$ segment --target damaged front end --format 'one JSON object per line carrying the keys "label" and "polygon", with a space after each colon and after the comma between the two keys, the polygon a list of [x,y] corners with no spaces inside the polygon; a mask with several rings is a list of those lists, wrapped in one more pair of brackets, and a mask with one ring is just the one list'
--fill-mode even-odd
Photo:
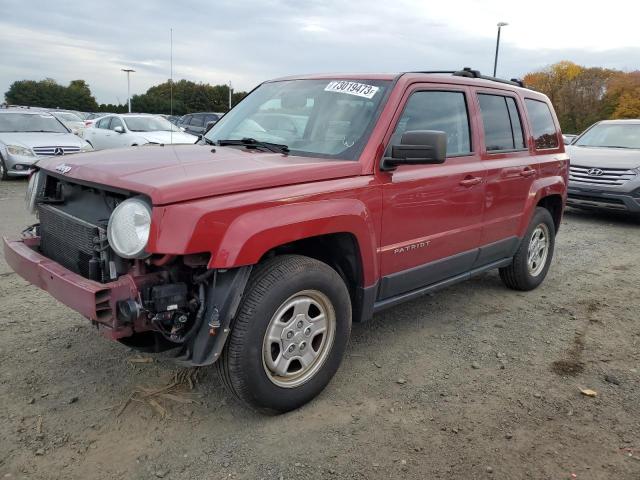
{"label": "damaged front end", "polygon": [[[131,201],[132,195],[125,192],[71,182],[58,176],[41,173],[40,177],[30,185],[30,201],[41,222],[27,229],[20,240],[4,240],[5,257],[10,266],[25,279],[48,292],[58,300],[88,318],[104,335],[134,348],[150,351],[176,349],[176,357],[182,363],[190,366],[211,364],[219,358],[251,270],[250,266],[224,270],[208,270],[209,254],[177,255],[151,255],[144,252],[131,256],[119,253],[114,247],[111,225],[116,210]],[[129,246],[135,249],[135,239],[122,235],[121,245],[117,245],[121,252]],[[141,213],[133,212],[132,231],[142,228],[135,216],[144,216],[144,209],[140,208]]]}

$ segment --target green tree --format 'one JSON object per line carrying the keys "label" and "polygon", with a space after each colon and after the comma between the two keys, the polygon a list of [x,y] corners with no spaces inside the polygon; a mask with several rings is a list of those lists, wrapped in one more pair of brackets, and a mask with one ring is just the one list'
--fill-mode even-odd
{"label": "green tree", "polygon": [[41,81],[25,80],[13,82],[5,94],[5,99],[7,103],[12,104],[48,108],[59,108],[86,111],[93,111],[97,109],[97,104],[95,99],[92,95],[89,87],[84,80],[74,80],[66,87],[58,84],[54,79],[47,78]]}
{"label": "green tree", "polygon": [[[171,110],[175,116],[200,111],[213,111],[226,112],[228,108],[229,89],[228,85],[213,85],[194,82],[182,79],[171,84],[171,80],[151,87],[144,94],[132,96],[132,110],[138,112],[169,114]],[[232,96],[232,103],[235,104],[245,96],[247,92],[234,92]],[[173,110],[171,107],[173,102]]]}

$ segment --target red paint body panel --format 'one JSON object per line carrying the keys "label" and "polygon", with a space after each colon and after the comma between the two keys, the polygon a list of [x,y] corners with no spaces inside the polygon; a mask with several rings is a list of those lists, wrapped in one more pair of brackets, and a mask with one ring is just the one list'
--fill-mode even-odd
{"label": "red paint body panel", "polygon": [[38,167],[55,172],[56,166],[63,163],[71,167],[65,178],[89,181],[147,195],[156,206],[231,193],[359,175],[363,169],[358,162],[340,161],[302,157],[296,157],[228,147],[218,147],[214,149],[197,145],[173,145],[136,147],[116,150],[104,150],[87,154],[76,154],[72,157],[59,158],[51,157],[39,161]]}

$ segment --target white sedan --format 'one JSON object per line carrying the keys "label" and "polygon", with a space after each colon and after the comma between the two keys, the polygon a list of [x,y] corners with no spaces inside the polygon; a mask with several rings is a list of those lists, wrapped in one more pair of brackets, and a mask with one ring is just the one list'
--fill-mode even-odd
{"label": "white sedan", "polygon": [[198,140],[196,136],[186,133],[162,117],[155,115],[133,114],[124,114],[120,115],[107,115],[97,120],[93,126],[85,129],[84,138],[96,150],[127,147],[148,144],[193,144]]}

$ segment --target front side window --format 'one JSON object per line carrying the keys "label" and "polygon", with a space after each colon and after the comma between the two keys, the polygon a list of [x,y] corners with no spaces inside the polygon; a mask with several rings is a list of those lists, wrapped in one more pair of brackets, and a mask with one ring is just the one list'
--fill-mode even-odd
{"label": "front side window", "polygon": [[485,137],[485,144],[488,152],[507,151],[517,150],[526,148],[524,138],[522,126],[515,101],[512,97],[508,97],[500,95],[486,94],[478,94],[478,97],[483,124]]}
{"label": "front side window", "polygon": [[67,128],[58,120],[53,116],[49,114],[0,113],[0,132],[40,132],[63,133],[68,133]]}
{"label": "front side window", "polygon": [[391,139],[390,145],[399,144],[403,133],[415,130],[431,130],[442,131],[447,134],[447,156],[463,155],[471,153],[470,129],[465,96],[463,92],[438,91],[418,91],[411,95]]}
{"label": "front side window", "polygon": [[254,139],[259,142],[272,143],[287,146],[291,155],[309,156],[353,160],[358,158],[367,141],[380,111],[386,93],[390,87],[390,81],[364,80],[290,80],[265,83],[260,86],[220,119],[205,136],[206,141],[214,143],[226,140]]}
{"label": "front side window", "polygon": [[164,118],[159,116],[128,116],[124,117],[124,121],[129,131],[134,132],[166,131],[172,131],[176,132],[180,129]]}
{"label": "front side window", "polygon": [[204,124],[204,117],[201,115],[194,115],[191,120],[190,124],[188,125],[192,126],[197,127],[202,127]]}
{"label": "front side window", "polygon": [[111,121],[112,117],[105,117],[96,122],[96,128],[103,129],[109,129],[109,125]]}
{"label": "front side window", "polygon": [[558,148],[558,137],[553,119],[548,105],[544,102],[531,99],[525,99],[525,102],[528,114],[532,127],[536,150],[554,148]]}
{"label": "front side window", "polygon": [[124,128],[124,126],[120,118],[116,117],[113,117],[109,127],[111,130],[115,130],[116,127],[119,126]]}
{"label": "front side window", "polygon": [[640,149],[640,122],[636,123],[603,123],[597,124],[589,129],[574,142],[573,145],[588,147],[594,147],[628,149]]}

